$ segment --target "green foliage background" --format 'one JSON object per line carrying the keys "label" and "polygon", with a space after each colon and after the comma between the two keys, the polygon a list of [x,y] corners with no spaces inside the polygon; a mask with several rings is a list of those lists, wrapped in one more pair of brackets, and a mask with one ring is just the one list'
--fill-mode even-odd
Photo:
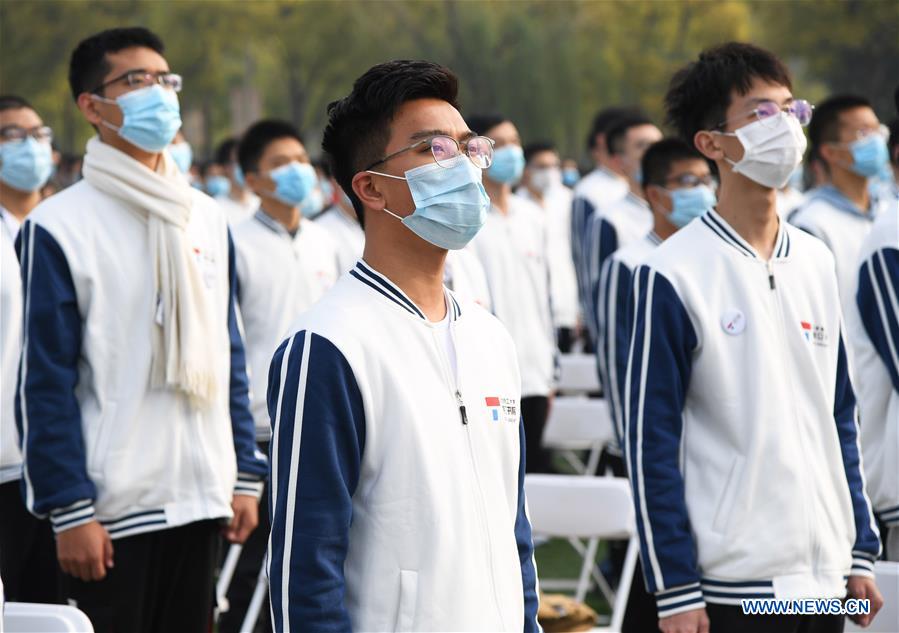
{"label": "green foliage background", "polygon": [[326,103],[347,93],[354,78],[376,62],[399,58],[425,58],[446,64],[461,76],[463,112],[486,110],[505,113],[520,126],[524,140],[555,139],[566,155],[585,158],[584,139],[593,113],[604,105],[638,103],[661,121],[663,95],[672,72],[709,45],[736,38],[766,46],[786,59],[795,75],[794,93],[814,101],[836,91],[854,91],[872,99],[884,120],[895,116],[891,98],[899,80],[899,0],[785,0],[781,1],[641,0],[404,1],[348,0],[265,1],[261,0],[0,0],[0,92],[18,94],[30,100],[54,129],[61,149],[80,152],[91,131],[71,102],[66,77],[69,53],[79,40],[101,29],[124,25],[144,25],[158,33],[166,43],[169,66],[186,77],[181,99],[186,131],[198,155],[207,156],[216,142],[241,130],[258,114],[288,118],[304,130],[314,153],[326,117]]}

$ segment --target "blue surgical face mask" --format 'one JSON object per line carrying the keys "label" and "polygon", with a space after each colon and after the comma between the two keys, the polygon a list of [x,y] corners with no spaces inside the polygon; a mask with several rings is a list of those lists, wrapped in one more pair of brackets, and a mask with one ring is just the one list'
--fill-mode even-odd
{"label": "blue surgical face mask", "polygon": [[512,185],[520,180],[525,166],[525,160],[523,151],[521,147],[517,145],[507,145],[495,151],[492,163],[487,171],[487,176],[495,182]]}
{"label": "blue surgical face mask", "polygon": [[434,162],[406,171],[405,178],[372,171],[368,172],[407,181],[415,206],[414,213],[402,218],[385,207],[384,211],[400,220],[410,230],[424,240],[440,248],[454,250],[462,249],[470,242],[485,223],[490,205],[490,200],[482,184],[482,171],[467,159],[461,156],[452,167],[445,168]]}
{"label": "blue surgical face mask", "polygon": [[169,153],[182,173],[188,173],[193,162],[193,156],[192,149],[189,143],[182,141],[182,142],[171,144],[168,148]]}
{"label": "blue surgical face mask", "polygon": [[177,132],[181,127],[180,106],[177,95],[173,90],[167,89],[157,84],[122,94],[114,100],[94,95],[93,98],[102,102],[116,104],[122,110],[123,122],[120,128],[106,121],[100,121],[103,125],[115,131],[124,139],[133,145],[148,152],[155,153],[160,152],[169,145]]}
{"label": "blue surgical face mask", "polygon": [[269,177],[275,182],[276,188],[273,194],[267,194],[292,207],[300,206],[314,188],[316,183],[316,176],[314,168],[309,163],[300,163],[295,161],[276,168],[269,172]]}
{"label": "blue surgical face mask", "polygon": [[716,204],[716,195],[708,185],[698,185],[694,187],[671,190],[665,190],[670,196],[672,203],[672,210],[667,218],[678,228],[682,228],[698,217],[702,215]]}
{"label": "blue surgical face mask", "polygon": [[324,200],[324,196],[319,188],[314,188],[305,199],[300,206],[300,210],[303,217],[310,219],[317,217],[325,208]]}
{"label": "blue surgical face mask", "polygon": [[572,187],[579,181],[580,175],[577,169],[572,168],[568,168],[563,170],[562,175],[562,181],[564,185],[568,187]]}
{"label": "blue surgical face mask", "polygon": [[49,142],[41,142],[30,136],[21,141],[11,141],[0,144],[0,180],[7,185],[19,191],[32,192],[41,188],[49,179],[53,171],[52,154],[52,149]]}
{"label": "blue surgical face mask", "polygon": [[214,198],[227,195],[230,191],[230,182],[226,176],[209,176],[206,180],[205,187],[208,194]]}
{"label": "blue surgical face mask", "polygon": [[238,164],[235,164],[233,170],[233,176],[236,183],[241,188],[245,187],[245,180],[243,172],[241,168]]}
{"label": "blue surgical face mask", "polygon": [[849,167],[852,171],[861,176],[868,178],[875,177],[889,160],[889,153],[886,142],[880,134],[870,134],[864,138],[853,142],[849,146],[853,159],[853,164]]}

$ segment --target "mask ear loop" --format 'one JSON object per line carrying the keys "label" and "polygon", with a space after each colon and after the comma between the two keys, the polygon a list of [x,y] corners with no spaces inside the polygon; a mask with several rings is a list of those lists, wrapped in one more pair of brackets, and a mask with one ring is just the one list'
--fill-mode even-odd
{"label": "mask ear loop", "polygon": [[[116,100],[103,97],[99,95],[91,94],[92,99],[106,104],[118,106]],[[101,118],[100,121],[101,124],[117,133],[120,133],[121,128],[114,125]]]}
{"label": "mask ear loop", "polygon": [[[378,175],[398,180],[406,181],[407,179],[404,177],[397,176],[371,170],[366,170],[366,172],[374,175]],[[394,213],[385,207],[384,207],[383,211],[394,217],[402,222],[404,218]]]}

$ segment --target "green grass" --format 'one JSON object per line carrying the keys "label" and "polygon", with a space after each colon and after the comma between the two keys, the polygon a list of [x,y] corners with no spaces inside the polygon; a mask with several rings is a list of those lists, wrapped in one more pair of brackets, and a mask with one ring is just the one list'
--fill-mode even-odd
{"label": "green grass", "polygon": [[[565,579],[577,579],[581,568],[581,558],[565,539],[552,539],[534,550],[539,578]],[[585,603],[601,615],[609,616],[611,612],[610,607],[600,592],[595,588],[588,592],[585,598]],[[597,561],[602,561],[605,556],[606,544],[601,542],[598,550]],[[551,593],[563,593],[573,596],[573,592],[552,591]]]}

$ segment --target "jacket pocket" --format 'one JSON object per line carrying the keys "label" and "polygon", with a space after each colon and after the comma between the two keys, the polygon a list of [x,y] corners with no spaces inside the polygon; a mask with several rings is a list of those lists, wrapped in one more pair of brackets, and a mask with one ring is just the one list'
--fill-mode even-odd
{"label": "jacket pocket", "polygon": [[115,425],[116,402],[108,402],[100,416],[98,422],[98,427],[87,459],[88,471],[93,475],[102,475],[104,468],[105,458],[109,451],[110,438]]}
{"label": "jacket pocket", "polygon": [[732,524],[733,513],[736,506],[738,488],[743,474],[745,458],[741,457],[736,457],[733,462],[731,469],[724,487],[721,494],[718,499],[716,505],[718,509],[715,515],[712,526],[712,530],[723,535],[727,532],[728,527]]}
{"label": "jacket pocket", "polygon": [[414,618],[417,602],[418,578],[418,571],[404,570],[400,569],[400,590],[399,601],[396,620],[394,630],[400,632],[409,632],[413,631]]}

